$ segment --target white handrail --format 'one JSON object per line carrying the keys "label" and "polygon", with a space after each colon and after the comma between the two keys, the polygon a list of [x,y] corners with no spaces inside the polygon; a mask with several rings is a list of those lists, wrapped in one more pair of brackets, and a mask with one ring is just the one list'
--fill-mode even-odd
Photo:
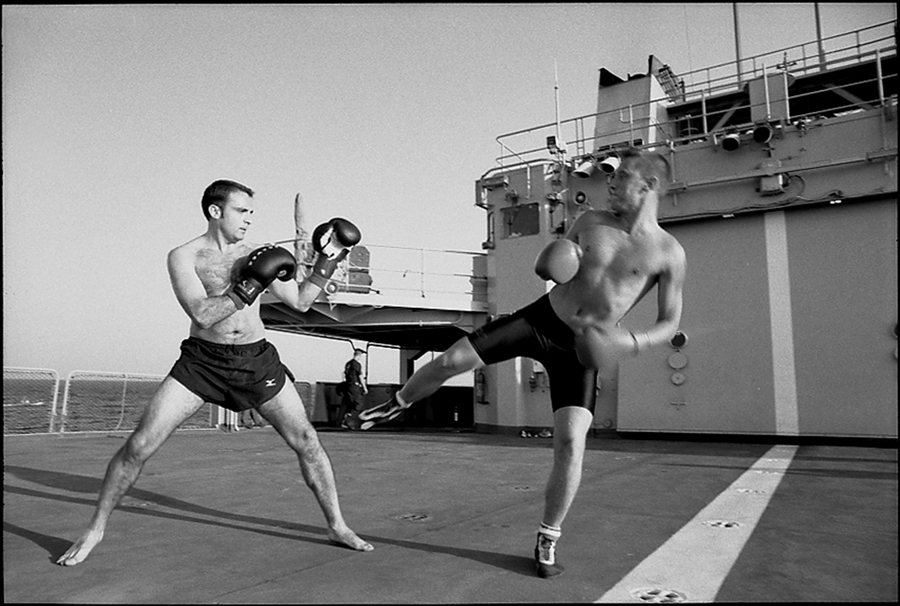
{"label": "white handrail", "polygon": [[[369,264],[358,265],[351,262],[352,254],[341,263],[331,281],[340,289],[350,292],[364,291],[369,294],[376,295],[388,292],[401,293],[416,293],[418,298],[449,295],[459,299],[486,299],[487,276],[476,273],[474,266],[477,259],[486,257],[486,253],[465,250],[435,249],[389,245],[368,244],[364,242],[357,246],[364,247],[369,253]],[[358,283],[360,275],[367,275],[371,280],[371,284]],[[296,239],[276,240],[277,245],[294,244]],[[300,264],[310,261],[301,259]]]}
{"label": "white handrail", "polygon": [[[895,20],[826,38],[822,42],[833,42],[850,38],[849,42],[827,51],[824,57],[808,57],[806,50],[814,41],[759,54],[740,61],[753,67],[738,77],[738,61],[732,61],[698,69],[684,74],[680,77],[673,76],[682,83],[680,96],[676,101],[669,95],[650,100],[638,107],[662,105],[667,107],[695,102],[701,104],[702,120],[705,132],[708,116],[706,108],[708,99],[713,95],[739,90],[747,81],[760,77],[764,69],[775,69],[795,77],[824,68],[876,60],[879,68],[877,80],[881,88],[885,78],[896,77],[896,74],[883,75],[880,69],[883,58],[897,55],[894,33]],[[554,122],[505,133],[495,138],[502,148],[513,152],[496,158],[497,166],[509,169],[506,162],[514,158],[528,163],[528,158],[547,151],[540,133],[557,128]],[[558,124],[566,129],[561,139],[579,150],[589,147],[592,151],[593,135],[578,134],[579,127],[583,130],[583,120],[593,117],[598,120],[608,116],[613,117],[628,109],[637,109],[626,105],[601,112],[586,114],[563,120]],[[645,143],[637,147],[657,147],[689,143],[697,139],[695,134],[680,135],[677,122],[685,118],[681,116],[675,120],[654,125],[657,129],[669,134],[661,141]],[[604,133],[604,139],[627,138],[631,141],[635,140],[632,132],[646,121],[646,117],[631,118],[619,131]],[[521,137],[524,149],[514,150],[512,140]],[[873,32],[873,39],[863,42],[860,38],[861,32]],[[684,83],[698,74],[706,75],[698,82]],[[873,103],[883,104],[888,101],[872,99]],[[793,115],[794,120],[805,116]],[[729,125],[740,128],[745,125]]]}

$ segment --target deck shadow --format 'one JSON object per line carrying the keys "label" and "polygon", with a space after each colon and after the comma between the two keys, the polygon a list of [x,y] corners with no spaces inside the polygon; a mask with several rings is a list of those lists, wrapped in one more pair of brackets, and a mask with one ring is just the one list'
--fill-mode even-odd
{"label": "deck shadow", "polygon": [[[256,533],[277,538],[295,540],[351,549],[328,540],[326,528],[274,519],[238,514],[211,508],[142,489],[131,488],[116,509],[134,514]],[[5,484],[4,493],[51,500],[94,507],[102,480],[88,476],[16,466],[5,466],[5,472],[16,478],[52,489],[91,495],[85,498]],[[433,545],[407,539],[396,539],[358,533],[365,541],[432,553],[440,553],[473,561],[527,576],[534,576],[533,561],[529,558],[497,552]],[[50,561],[54,562],[72,545],[73,541],[43,534],[5,522],[5,529],[36,544],[50,553]],[[326,536],[319,538],[286,534],[285,530]],[[151,506],[167,507],[184,513],[161,511]]]}

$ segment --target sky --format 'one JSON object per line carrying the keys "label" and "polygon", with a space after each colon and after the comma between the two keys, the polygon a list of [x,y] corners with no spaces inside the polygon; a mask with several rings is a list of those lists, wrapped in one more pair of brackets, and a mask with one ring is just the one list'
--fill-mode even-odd
{"label": "sky", "polygon": [[[190,323],[173,294],[166,270],[167,251],[206,231],[199,204],[204,188],[219,177],[241,181],[256,190],[257,209],[248,239],[257,243],[292,238],[294,194],[304,196],[310,228],[334,216],[345,216],[361,227],[363,244],[478,251],[486,233],[484,210],[475,207],[475,181],[496,164],[499,135],[554,121],[556,80],[561,119],[596,112],[598,71],[602,66],[620,77],[645,72],[651,53],[680,73],[735,59],[733,4],[556,3],[552,4],[448,4],[121,6],[2,6],[3,366],[54,369],[63,377],[73,370],[166,374],[175,360]],[[816,39],[814,3],[737,3],[743,57]],[[266,331],[299,381],[337,381],[353,347],[350,343]],[[820,3],[823,37],[897,18],[893,3]],[[369,382],[398,382],[397,352],[373,347],[369,357]]]}

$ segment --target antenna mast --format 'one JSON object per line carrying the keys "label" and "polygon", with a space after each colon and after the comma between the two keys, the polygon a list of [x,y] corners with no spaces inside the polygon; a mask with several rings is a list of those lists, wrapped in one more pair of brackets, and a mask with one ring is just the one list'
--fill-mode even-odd
{"label": "antenna mast", "polygon": [[560,126],[559,103],[558,69],[557,62],[556,58],[554,58],[554,70],[555,82],[554,86],[555,96],[555,101],[556,133],[557,141],[561,143],[560,134]]}
{"label": "antenna mast", "polygon": [[547,136],[547,146],[549,151],[556,156],[558,161],[562,160],[566,153],[566,144],[561,138],[560,132],[561,128],[559,113],[559,97],[558,72],[556,59],[554,57],[554,69],[555,81],[554,85],[556,118],[555,123],[555,135]]}

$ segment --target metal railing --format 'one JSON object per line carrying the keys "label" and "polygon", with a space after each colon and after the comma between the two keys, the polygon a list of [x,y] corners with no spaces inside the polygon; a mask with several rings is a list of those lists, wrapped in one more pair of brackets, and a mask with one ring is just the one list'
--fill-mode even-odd
{"label": "metal railing", "polygon": [[[151,398],[165,377],[164,375],[101,371],[73,370],[65,380],[60,403],[60,375],[53,369],[3,367],[4,406],[3,411],[4,435],[125,431],[133,431]],[[237,429],[239,425],[237,415],[212,404],[206,404],[181,425],[179,429]],[[297,380],[294,385],[301,397],[309,416],[315,409],[315,389],[312,383]]]}
{"label": "metal railing", "polygon": [[[487,302],[487,277],[475,269],[479,259],[487,256],[480,252],[452,250],[442,250],[395,246],[361,244],[356,248],[365,250],[369,254],[365,262],[360,262],[358,255],[350,255],[342,261],[332,277],[330,292],[343,292],[425,299],[429,298]],[[276,244],[294,246],[296,239],[278,240]],[[310,256],[305,260],[300,260],[301,264],[311,265],[314,257]]]}
{"label": "metal railing", "polygon": [[765,69],[791,67],[790,72],[797,76],[858,63],[874,59],[876,50],[884,51],[895,47],[894,21],[890,21],[821,39],[821,53],[819,49],[819,41],[812,41],[763,53],[737,61],[727,62],[685,73],[678,78],[684,84],[682,101],[695,100],[716,93],[740,89],[746,82],[762,75]]}
{"label": "metal railing", "polygon": [[[66,378],[63,400],[56,431],[61,432],[118,431],[134,430],[145,408],[165,377],[161,375],[99,371],[74,370]],[[210,407],[203,407],[183,423],[180,427],[197,429],[210,427]]]}
{"label": "metal railing", "polygon": [[[561,145],[569,157],[585,156],[595,151],[595,129],[588,129],[586,122],[592,120],[606,124],[621,124],[621,129],[614,128],[602,135],[604,140],[636,141],[638,133],[648,133],[648,140],[635,145],[644,148],[682,145],[705,139],[712,132],[725,130],[722,126],[711,122],[714,116],[722,117],[722,112],[710,113],[706,107],[706,101],[715,95],[740,91],[747,82],[763,76],[780,75],[786,90],[788,77],[794,78],[816,72],[871,61],[875,62],[877,69],[876,77],[853,83],[860,85],[877,83],[878,95],[860,101],[873,107],[896,105],[896,97],[884,97],[885,81],[897,78],[895,73],[883,74],[882,63],[886,57],[896,57],[895,20],[823,39],[823,52],[811,53],[810,46],[819,42],[810,42],[764,53],[738,61],[729,62],[688,72],[680,76],[671,75],[677,84],[664,96],[639,104],[632,104],[566,119],[559,123]],[[495,162],[502,169],[534,162],[538,156],[548,157],[547,136],[556,133],[557,123],[548,123],[499,135],[496,139],[501,150]],[[670,109],[692,102],[701,104],[696,116],[679,116],[672,120],[657,120],[651,110],[660,106]],[[849,100],[846,105],[831,108],[832,115],[862,110],[857,102]],[[828,94],[826,89],[789,97],[791,103],[818,94]],[[765,107],[767,102],[730,108],[729,113]],[[790,114],[791,121],[818,117],[815,112]],[[700,129],[684,128],[685,118],[695,118],[700,125]],[[733,129],[752,128],[753,120],[728,126]]]}

